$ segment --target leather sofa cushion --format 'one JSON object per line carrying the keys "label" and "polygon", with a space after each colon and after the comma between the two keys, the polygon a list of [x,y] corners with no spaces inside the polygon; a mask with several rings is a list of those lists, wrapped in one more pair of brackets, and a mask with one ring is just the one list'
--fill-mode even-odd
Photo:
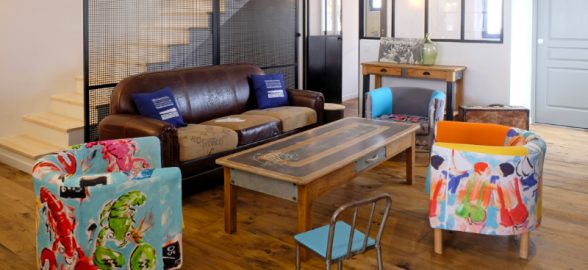
{"label": "leather sofa cushion", "polygon": [[317,121],[317,113],[312,109],[307,107],[289,106],[280,106],[282,107],[277,107],[260,110],[251,110],[244,113],[245,114],[257,115],[261,115],[273,117],[281,120],[282,124],[282,131],[285,132],[289,131],[309,125],[315,124]]}
{"label": "leather sofa cushion", "polygon": [[211,120],[201,123],[202,124],[228,128],[237,132],[238,136],[238,146],[245,145],[266,139],[279,135],[281,132],[281,123],[279,119],[268,116],[245,114],[241,114],[239,115],[231,115]]}
{"label": "leather sofa cushion", "polygon": [[219,126],[199,125],[191,124],[185,127],[178,128],[179,158],[180,161],[186,161],[205,156],[234,149],[238,146],[238,133],[231,129]]}

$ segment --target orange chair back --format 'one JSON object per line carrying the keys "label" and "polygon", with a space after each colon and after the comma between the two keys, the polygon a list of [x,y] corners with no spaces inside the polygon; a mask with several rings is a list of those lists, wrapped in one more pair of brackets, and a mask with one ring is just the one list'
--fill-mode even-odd
{"label": "orange chair back", "polygon": [[506,126],[494,124],[464,122],[448,121],[440,121],[437,125],[437,133],[436,140],[437,142],[478,145],[493,146],[503,146],[508,132],[510,128]]}

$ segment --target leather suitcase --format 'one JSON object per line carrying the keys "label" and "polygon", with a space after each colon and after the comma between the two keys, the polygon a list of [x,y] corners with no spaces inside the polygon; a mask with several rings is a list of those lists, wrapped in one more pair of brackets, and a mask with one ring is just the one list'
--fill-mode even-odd
{"label": "leather suitcase", "polygon": [[462,121],[467,122],[492,123],[514,127],[527,130],[529,129],[529,109],[521,106],[490,105],[488,106],[460,106],[460,117]]}

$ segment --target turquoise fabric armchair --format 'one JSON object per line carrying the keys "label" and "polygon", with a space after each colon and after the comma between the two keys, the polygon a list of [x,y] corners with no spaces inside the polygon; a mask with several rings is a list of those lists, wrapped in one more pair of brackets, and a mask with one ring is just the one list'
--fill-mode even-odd
{"label": "turquoise fabric armchair", "polygon": [[159,139],[155,137],[144,138],[124,139],[94,142],[72,146],[70,150],[44,156],[37,161],[33,168],[34,187],[36,202],[37,261],[40,269],[174,269],[182,267],[182,229],[181,174],[178,168],[161,168],[160,147]]}
{"label": "turquoise fabric armchair", "polygon": [[438,122],[444,119],[445,104],[446,96],[442,91],[413,87],[395,87],[393,88],[385,87],[369,91],[366,95],[366,117],[369,119],[376,119],[407,123],[419,124],[420,128],[416,133],[416,146],[418,150],[425,151],[430,151],[433,142],[435,137],[437,121]]}

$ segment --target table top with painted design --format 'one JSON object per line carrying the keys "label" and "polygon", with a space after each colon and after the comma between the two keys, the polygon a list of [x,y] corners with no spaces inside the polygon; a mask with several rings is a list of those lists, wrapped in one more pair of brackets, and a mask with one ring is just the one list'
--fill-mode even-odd
{"label": "table top with painted design", "polygon": [[397,139],[416,131],[418,126],[353,117],[347,118],[310,130],[273,142],[218,159],[217,164],[227,167],[298,184],[303,185],[355,161],[380,148],[393,142]]}

